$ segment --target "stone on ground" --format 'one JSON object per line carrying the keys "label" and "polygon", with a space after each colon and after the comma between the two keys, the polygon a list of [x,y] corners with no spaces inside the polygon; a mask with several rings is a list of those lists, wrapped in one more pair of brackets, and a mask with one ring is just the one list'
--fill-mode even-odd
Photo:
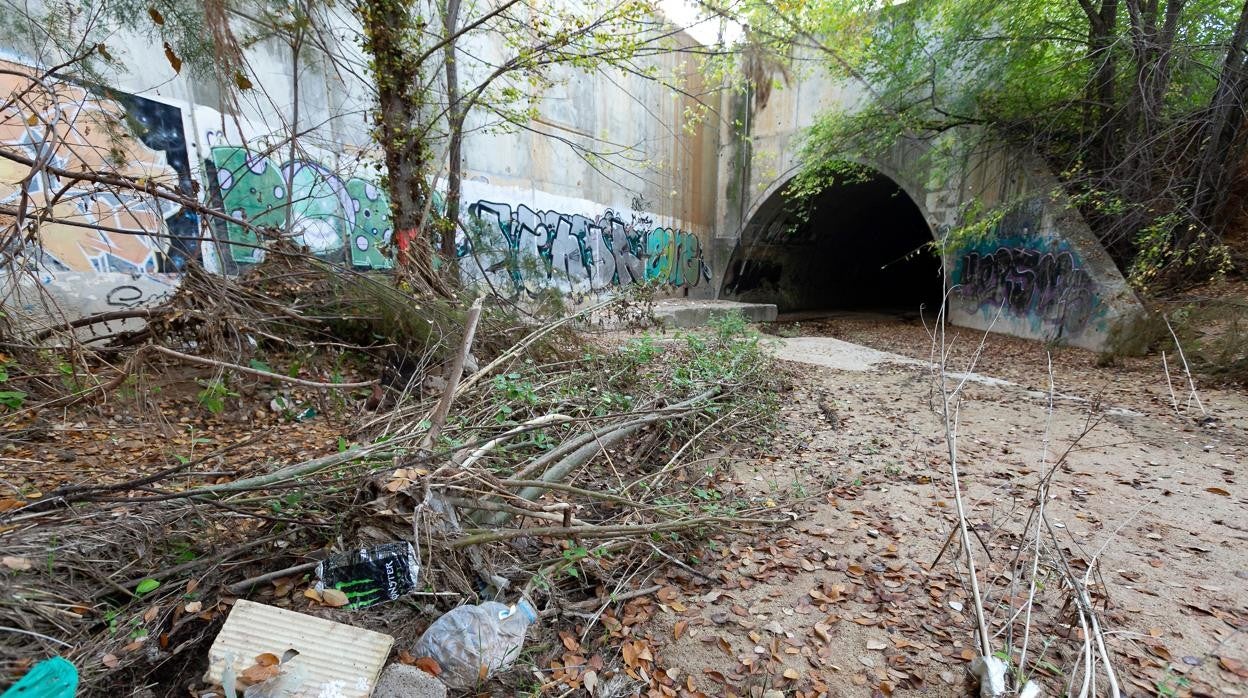
{"label": "stone on ground", "polygon": [[436,678],[416,667],[397,663],[385,667],[375,690],[372,694],[373,698],[446,698],[448,694],[446,686]]}

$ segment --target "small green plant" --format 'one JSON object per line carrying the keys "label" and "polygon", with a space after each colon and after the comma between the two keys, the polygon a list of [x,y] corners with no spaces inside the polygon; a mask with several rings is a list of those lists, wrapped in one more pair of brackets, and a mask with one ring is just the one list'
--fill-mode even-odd
{"label": "small green plant", "polygon": [[[27,393],[15,390],[0,390],[0,405],[14,410],[20,409],[24,403]],[[0,388],[11,379],[8,372],[8,366],[12,363],[0,354]]]}
{"label": "small green plant", "polygon": [[20,391],[6,390],[0,392],[0,405],[13,410],[18,410],[23,406],[27,393]]}
{"label": "small green plant", "polygon": [[179,562],[186,563],[193,561],[197,558],[197,554],[192,546],[190,541],[181,539],[170,542],[170,551]]}
{"label": "small green plant", "polygon": [[74,366],[65,360],[62,360],[57,363],[56,369],[59,374],[62,385],[68,390],[76,392],[79,388],[79,383]]}
{"label": "small green plant", "polygon": [[298,508],[303,499],[303,493],[298,492],[288,494],[281,498],[275,499],[270,502],[270,509],[276,514],[282,514]]}
{"label": "small green plant", "polygon": [[220,414],[224,411],[226,397],[238,397],[237,393],[230,391],[223,380],[215,379],[211,381],[196,381],[203,387],[197,394],[197,403],[214,415]]}
{"label": "small green plant", "polygon": [[1160,679],[1156,683],[1157,698],[1173,698],[1181,694],[1182,690],[1190,685],[1190,680],[1185,677],[1174,674],[1172,667],[1167,667],[1165,675]]}
{"label": "small green plant", "polygon": [[138,377],[134,374],[129,374],[123,381],[121,386],[117,389],[117,393],[120,398],[127,400],[134,400],[138,394],[136,388],[138,381]]}
{"label": "small green plant", "polygon": [[118,628],[118,620],[119,610],[110,608],[104,614],[103,618],[108,628],[109,636],[115,636]]}
{"label": "small green plant", "polygon": [[574,578],[580,578],[581,572],[577,566],[579,562],[590,555],[589,550],[582,546],[578,546],[563,551],[563,557],[567,564],[561,569],[565,574]]}
{"label": "small green plant", "polygon": [[270,365],[263,361],[254,358],[248,361],[248,366],[254,369],[264,371],[270,373],[276,373]]}
{"label": "small green plant", "polygon": [[801,481],[799,477],[795,474],[791,487],[794,497],[800,499],[804,498],[809,494],[805,486]]}
{"label": "small green plant", "polygon": [[629,340],[620,351],[622,356],[628,364],[639,367],[648,365],[658,357],[661,351],[652,336],[646,334],[640,337]]}
{"label": "small green plant", "polygon": [[531,405],[535,405],[540,402],[536,389],[531,381],[524,380],[522,374],[517,372],[513,372],[495,376],[493,386],[502,403],[497,406],[495,418],[499,423],[505,423],[512,419],[512,415],[520,408]]}

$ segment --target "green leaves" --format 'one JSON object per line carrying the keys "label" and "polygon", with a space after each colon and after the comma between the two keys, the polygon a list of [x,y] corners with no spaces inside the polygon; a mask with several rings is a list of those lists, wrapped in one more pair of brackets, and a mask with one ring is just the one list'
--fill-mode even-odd
{"label": "green leaves", "polygon": [[28,393],[21,391],[5,390],[7,391],[0,391],[0,405],[14,410],[20,409],[23,405]]}
{"label": "green leaves", "polygon": [[[785,59],[794,71],[818,58],[817,80],[840,83],[863,96],[858,102],[830,108],[810,126],[800,144],[801,171],[788,192],[799,199],[822,190],[845,175],[837,161],[884,162],[902,141],[927,140],[932,146],[901,174],[932,181],[964,170],[964,159],[979,145],[1007,143],[1037,153],[1061,174],[1063,187],[1126,269],[1137,250],[1144,250],[1149,274],[1161,267],[1222,268],[1226,266],[1209,221],[1197,221],[1183,192],[1194,185],[1187,178],[1207,159],[1195,134],[1208,133],[1209,108],[1243,2],[1163,0],[1152,12],[1128,12],[1128,3],[1099,0],[1078,3],[1053,0],[926,0],[922,2],[880,3],[861,0],[748,0],[720,9],[748,26],[744,77],[737,84],[751,87],[756,109],[765,102]],[[1194,261],[1189,252],[1197,247],[1204,259]],[[1166,32],[1163,22],[1173,20],[1173,33]]]}
{"label": "green leaves", "polygon": [[157,579],[147,578],[142,581],[136,586],[135,591],[136,594],[141,596],[153,592],[162,585]]}

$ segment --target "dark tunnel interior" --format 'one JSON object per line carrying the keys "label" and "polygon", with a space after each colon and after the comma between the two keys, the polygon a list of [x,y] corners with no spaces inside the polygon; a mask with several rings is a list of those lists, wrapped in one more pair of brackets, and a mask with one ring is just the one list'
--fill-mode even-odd
{"label": "dark tunnel interior", "polygon": [[729,265],[721,297],[730,300],[775,303],[780,312],[836,310],[867,310],[887,312],[910,312],[939,306],[942,288],[940,260],[928,245],[932,240],[930,229],[918,207],[893,181],[879,174],[863,181],[836,183],[802,205],[789,200],[782,187],[765,202],[745,228]]}

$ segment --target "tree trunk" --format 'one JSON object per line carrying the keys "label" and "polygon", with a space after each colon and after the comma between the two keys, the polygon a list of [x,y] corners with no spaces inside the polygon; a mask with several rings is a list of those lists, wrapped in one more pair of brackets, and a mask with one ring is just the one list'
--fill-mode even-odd
{"label": "tree trunk", "polygon": [[424,24],[418,13],[416,0],[360,0],[355,9],[364,29],[364,49],[371,57],[370,68],[378,90],[374,137],[383,149],[399,270],[418,292],[430,292],[449,297],[450,293],[434,271],[432,246],[424,211],[431,192],[428,179],[431,162],[430,150],[421,134],[428,98],[425,90],[418,50]]}
{"label": "tree trunk", "polygon": [[1160,0],[1124,0],[1130,23],[1129,32],[1133,66],[1133,77],[1119,131],[1118,156],[1108,163],[1110,176],[1121,182],[1120,188],[1130,206],[1120,217],[1117,228],[1130,238],[1176,206],[1169,186],[1158,178],[1170,170],[1161,166],[1165,158],[1166,139],[1162,138],[1164,101],[1172,76],[1174,39],[1186,0],[1167,0],[1163,11]]}
{"label": "tree trunk", "polygon": [[1225,221],[1225,205],[1228,200],[1231,184],[1240,170],[1245,156],[1245,108],[1248,103],[1248,2],[1245,2],[1228,46],[1227,54],[1209,110],[1203,142],[1203,151],[1193,190],[1192,208],[1194,217],[1217,231]]}
{"label": "tree trunk", "polygon": [[447,100],[447,117],[449,128],[449,160],[447,193],[444,212],[446,223],[441,238],[441,255],[451,277],[457,277],[458,263],[456,244],[456,226],[459,220],[462,186],[462,149],[464,116],[460,100],[456,53],[456,41],[452,38],[456,35],[461,0],[447,0],[444,18],[445,39],[444,56]]}
{"label": "tree trunk", "polygon": [[1103,0],[1099,11],[1091,22],[1089,58],[1092,64],[1092,77],[1089,88],[1093,126],[1091,131],[1099,159],[1098,167],[1103,167],[1111,161],[1116,141],[1113,122],[1115,112],[1115,82],[1117,67],[1114,45],[1117,39],[1117,19],[1119,8],[1118,0]]}

